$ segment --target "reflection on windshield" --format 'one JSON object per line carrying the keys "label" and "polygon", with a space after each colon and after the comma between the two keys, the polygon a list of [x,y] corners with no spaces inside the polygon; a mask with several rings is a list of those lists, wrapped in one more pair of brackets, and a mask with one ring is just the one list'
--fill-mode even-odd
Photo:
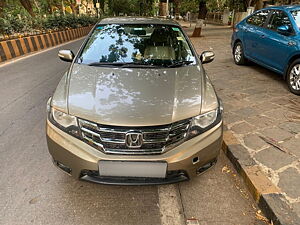
{"label": "reflection on windshield", "polygon": [[162,25],[146,25],[142,24],[136,25],[128,25],[110,24],[112,25],[99,26],[94,30],[78,59],[78,63],[93,65],[102,65],[112,63],[154,65],[164,66],[173,65],[190,65],[195,63],[195,58],[180,28],[172,26]]}

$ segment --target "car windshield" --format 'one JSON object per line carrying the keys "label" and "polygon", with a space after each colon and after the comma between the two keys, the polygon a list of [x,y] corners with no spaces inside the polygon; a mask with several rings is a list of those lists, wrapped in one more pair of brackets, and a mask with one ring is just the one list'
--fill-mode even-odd
{"label": "car windshield", "polygon": [[86,43],[78,58],[77,63],[87,64],[93,66],[109,66],[113,65],[118,66],[176,66],[192,65],[196,63],[195,57],[184,35],[179,27],[167,25],[152,25],[142,24],[134,25],[130,24],[126,25],[116,24],[111,24],[107,25],[100,25],[96,27]]}
{"label": "car windshield", "polygon": [[291,13],[296,23],[298,28],[300,28],[300,10],[294,10],[296,11],[291,11]]}

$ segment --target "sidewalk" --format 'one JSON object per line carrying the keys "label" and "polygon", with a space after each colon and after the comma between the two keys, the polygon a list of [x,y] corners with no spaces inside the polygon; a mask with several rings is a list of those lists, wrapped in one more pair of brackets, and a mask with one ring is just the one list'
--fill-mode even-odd
{"label": "sidewalk", "polygon": [[[288,224],[300,224],[300,179],[300,97],[290,93],[285,82],[280,76],[266,69],[254,64],[247,66],[236,66],[233,61],[230,43],[232,29],[224,26],[208,25],[202,29],[202,38],[191,38],[199,54],[205,50],[213,50],[216,56],[215,61],[205,66],[206,71],[211,79],[219,96],[223,101],[225,110],[224,114],[225,132],[225,142],[228,146],[232,160],[240,161],[238,167],[245,167],[244,174],[251,184],[254,194],[258,195],[256,200],[261,201],[259,195],[263,195],[265,202],[260,205],[268,204],[271,208],[271,213],[268,218],[278,218],[280,225],[280,220],[284,220]],[[272,183],[268,188],[261,188],[257,190],[257,186],[261,186],[260,180],[254,180],[247,174],[247,170],[255,170],[254,174],[257,175],[262,170]],[[186,30],[190,36],[193,31],[187,23],[181,25],[186,26]],[[228,137],[230,137],[232,143],[228,143]],[[265,193],[260,193],[260,190],[265,190]]]}

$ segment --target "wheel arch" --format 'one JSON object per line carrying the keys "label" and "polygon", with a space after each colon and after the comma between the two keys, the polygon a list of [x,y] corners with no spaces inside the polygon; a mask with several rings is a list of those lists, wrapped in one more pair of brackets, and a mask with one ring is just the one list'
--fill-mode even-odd
{"label": "wheel arch", "polygon": [[285,81],[286,79],[288,70],[290,66],[295,60],[300,59],[300,52],[297,52],[297,53],[290,57],[287,64],[285,69],[284,72],[283,77]]}

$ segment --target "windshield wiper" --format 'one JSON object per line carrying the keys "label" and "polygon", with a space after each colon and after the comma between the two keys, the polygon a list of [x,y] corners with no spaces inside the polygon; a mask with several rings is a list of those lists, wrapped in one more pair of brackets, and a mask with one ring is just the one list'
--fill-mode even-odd
{"label": "windshield wiper", "polygon": [[126,63],[123,63],[125,64],[121,67],[128,68],[134,67],[137,68],[141,67],[144,68],[149,68],[158,67],[156,66],[151,64],[140,62],[130,62]]}
{"label": "windshield wiper", "polygon": [[92,66],[115,66],[124,68],[135,67],[157,67],[151,64],[147,64],[140,62],[94,62],[87,65]]}
{"label": "windshield wiper", "polygon": [[178,61],[174,62],[171,64],[166,66],[170,68],[176,67],[179,67],[183,66],[188,65],[194,62],[195,61]]}
{"label": "windshield wiper", "polygon": [[87,65],[90,66],[122,66],[125,64],[121,62],[122,63],[118,62],[94,62]]}

